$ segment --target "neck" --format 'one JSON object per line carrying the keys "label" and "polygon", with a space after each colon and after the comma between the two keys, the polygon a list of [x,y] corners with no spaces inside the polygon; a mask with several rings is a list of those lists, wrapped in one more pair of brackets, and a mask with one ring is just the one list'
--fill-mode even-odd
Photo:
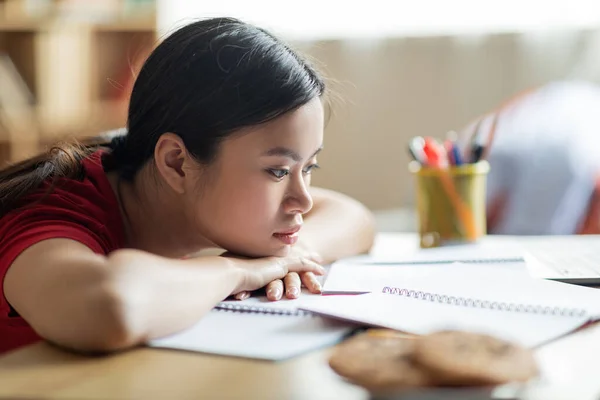
{"label": "neck", "polygon": [[189,254],[196,253],[206,248],[213,247],[211,243],[192,229],[189,218],[182,212],[184,208],[178,195],[174,192],[157,187],[160,183],[150,176],[150,172],[146,167],[137,174],[133,182],[120,181],[116,175],[108,177],[119,201],[128,247],[145,251],[167,257],[178,258]]}

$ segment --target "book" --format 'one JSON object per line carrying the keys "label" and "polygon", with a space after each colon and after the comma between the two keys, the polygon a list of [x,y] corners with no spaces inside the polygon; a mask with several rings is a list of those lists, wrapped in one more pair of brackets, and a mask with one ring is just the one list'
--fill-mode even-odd
{"label": "book", "polygon": [[414,268],[407,273],[405,268],[371,265],[353,266],[345,269],[339,264],[333,266],[323,289],[328,293],[347,293],[343,295],[324,296],[319,302],[307,301],[300,305],[301,309],[323,315],[370,326],[386,327],[414,334],[426,334],[437,330],[454,329],[490,334],[529,347],[536,347],[569,333],[600,317],[600,293],[594,289],[532,278],[526,272],[519,269],[503,269],[496,266],[459,264],[426,268],[420,273]]}
{"label": "book", "polygon": [[[282,300],[278,302],[270,302],[262,295],[242,301],[225,301],[220,303],[192,327],[182,332],[162,338],[153,340],[147,344],[151,347],[194,351],[213,354],[273,361],[279,361],[301,355],[305,353],[336,344],[356,329],[356,325],[319,316],[298,308],[299,300]],[[311,295],[302,294],[307,297]]]}

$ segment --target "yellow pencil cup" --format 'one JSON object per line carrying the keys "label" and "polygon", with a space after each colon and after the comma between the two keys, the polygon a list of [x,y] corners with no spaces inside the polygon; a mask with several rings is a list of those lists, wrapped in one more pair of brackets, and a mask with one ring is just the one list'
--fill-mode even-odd
{"label": "yellow pencil cup", "polygon": [[486,234],[486,182],[490,166],[485,160],[472,164],[467,164],[445,168],[434,168],[424,167],[416,162],[409,163],[409,169],[415,178],[416,188],[417,218],[419,227],[420,247],[425,248],[437,247],[450,244],[474,242]]}

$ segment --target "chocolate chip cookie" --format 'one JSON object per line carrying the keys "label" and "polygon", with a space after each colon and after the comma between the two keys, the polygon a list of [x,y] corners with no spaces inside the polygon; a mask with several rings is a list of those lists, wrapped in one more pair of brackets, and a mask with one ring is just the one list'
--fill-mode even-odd
{"label": "chocolate chip cookie", "polygon": [[441,331],[424,336],[414,341],[413,356],[413,362],[421,367],[427,374],[430,380],[439,385],[461,386],[495,385],[515,381],[526,381],[537,375],[538,371],[531,351],[515,344],[483,334],[453,331]]}
{"label": "chocolate chip cookie", "polygon": [[329,359],[329,364],[334,371],[351,382],[376,392],[380,392],[411,387],[424,387],[432,384],[427,374],[413,364],[413,356],[415,344],[415,340],[403,334],[382,330],[376,330],[371,333],[367,332],[359,334],[338,345]]}

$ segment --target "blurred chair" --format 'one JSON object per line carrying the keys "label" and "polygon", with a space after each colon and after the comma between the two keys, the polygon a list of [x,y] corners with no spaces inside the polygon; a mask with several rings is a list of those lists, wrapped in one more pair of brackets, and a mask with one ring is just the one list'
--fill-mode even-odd
{"label": "blurred chair", "polygon": [[600,233],[600,86],[585,81],[562,81],[551,83],[520,94],[495,110],[479,118],[462,131],[460,137],[461,145],[468,149],[473,140],[488,144],[487,158],[491,166],[487,190],[488,218],[488,232],[493,234],[544,235],[591,233]]}

